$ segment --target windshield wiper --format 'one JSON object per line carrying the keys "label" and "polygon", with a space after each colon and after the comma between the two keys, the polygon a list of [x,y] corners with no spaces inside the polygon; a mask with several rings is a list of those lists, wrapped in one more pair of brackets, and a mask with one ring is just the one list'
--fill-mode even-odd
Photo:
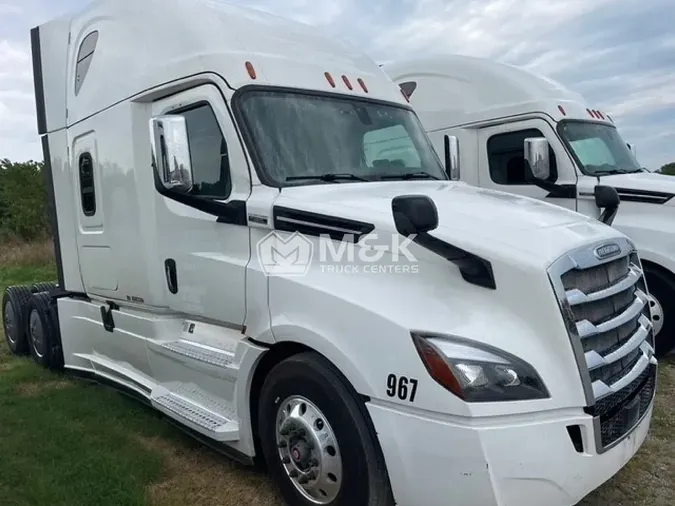
{"label": "windshield wiper", "polygon": [[368,181],[368,180],[362,177],[349,173],[328,173],[326,174],[316,175],[312,175],[292,176],[286,177],[286,181],[307,180],[318,180],[330,182],[334,181],[343,180]]}
{"label": "windshield wiper", "polygon": [[613,169],[612,170],[602,171],[597,171],[596,174],[600,176],[605,175],[606,175],[629,174],[641,172],[643,171],[641,169],[635,170]]}
{"label": "windshield wiper", "polygon": [[399,174],[389,174],[378,176],[380,180],[381,179],[399,179],[403,180],[418,179],[433,179],[438,180],[439,178],[433,175],[426,172],[421,171],[419,172],[414,172]]}

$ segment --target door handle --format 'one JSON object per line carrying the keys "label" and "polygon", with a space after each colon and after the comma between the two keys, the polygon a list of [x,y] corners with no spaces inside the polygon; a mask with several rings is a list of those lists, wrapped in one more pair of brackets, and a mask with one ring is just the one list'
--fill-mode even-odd
{"label": "door handle", "polygon": [[168,289],[172,294],[176,294],[178,291],[178,283],[177,276],[176,263],[174,259],[169,258],[165,260],[165,273],[167,281]]}

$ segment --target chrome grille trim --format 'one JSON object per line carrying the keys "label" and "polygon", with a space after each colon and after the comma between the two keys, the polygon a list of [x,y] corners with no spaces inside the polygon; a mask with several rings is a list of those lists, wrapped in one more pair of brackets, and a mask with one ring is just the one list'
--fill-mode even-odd
{"label": "chrome grille trim", "polygon": [[639,316],[644,309],[647,302],[647,295],[637,288],[634,301],[626,310],[615,317],[605,322],[596,325],[587,320],[583,320],[576,323],[577,328],[577,332],[581,339],[585,339],[599,334],[613,330],[627,323],[631,320]]}
{"label": "chrome grille trim", "polygon": [[[552,264],[548,270],[549,281],[556,295],[563,319],[577,364],[586,400],[585,410],[594,417],[596,451],[602,454],[629,435],[636,425],[618,428],[610,406],[623,409],[622,399],[639,394],[632,393],[636,385],[647,373],[651,375],[657,363],[653,355],[653,327],[648,300],[647,287],[637,249],[631,240],[625,237],[597,242],[568,252]],[[619,246],[616,253],[605,258],[595,254],[606,246]]]}
{"label": "chrome grille trim", "polygon": [[643,341],[640,346],[642,353],[638,361],[632,369],[627,374],[617,381],[609,386],[601,380],[595,381],[592,385],[596,402],[607,396],[618,392],[624,388],[637,378],[650,364],[654,351],[648,342]]}
{"label": "chrome grille trim", "polygon": [[645,342],[653,326],[650,320],[646,316],[642,315],[639,319],[639,324],[638,329],[625,344],[618,349],[604,356],[594,350],[585,353],[586,362],[589,370],[593,370],[616,361],[627,356]]}
{"label": "chrome grille trim", "polygon": [[627,277],[607,288],[587,294],[578,289],[574,289],[566,291],[566,296],[569,303],[572,306],[603,299],[619,293],[628,289],[635,285],[639,281],[643,274],[642,270],[634,264],[630,264],[629,273]]}

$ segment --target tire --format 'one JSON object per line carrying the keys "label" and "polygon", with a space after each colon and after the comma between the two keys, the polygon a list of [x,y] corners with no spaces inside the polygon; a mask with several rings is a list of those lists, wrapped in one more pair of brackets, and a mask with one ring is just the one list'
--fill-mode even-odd
{"label": "tire", "polygon": [[57,283],[51,282],[41,282],[33,285],[31,291],[33,292],[31,293],[50,292],[58,287]]}
{"label": "tire", "polygon": [[19,356],[28,354],[28,346],[26,338],[24,323],[24,317],[27,304],[31,297],[30,287],[26,286],[11,286],[6,289],[2,299],[2,315],[3,329],[6,341],[11,352],[15,355]]}
{"label": "tire", "polygon": [[32,295],[26,307],[24,323],[27,343],[33,360],[39,365],[47,369],[60,370],[63,366],[63,358],[58,320],[55,302],[47,292],[40,292]]}
{"label": "tire", "polygon": [[[384,459],[371,422],[363,403],[341,373],[328,361],[314,352],[305,352],[286,359],[275,366],[266,378],[259,397],[258,428],[262,451],[271,476],[289,506],[394,506],[394,501]],[[304,416],[288,417],[305,432],[286,431],[290,425],[282,424],[283,430],[277,431],[277,415],[285,412],[288,405],[295,405],[295,414],[304,413]],[[310,488],[314,502],[301,489],[307,471],[315,474],[313,479],[303,485]],[[317,434],[323,434],[319,440]]]}
{"label": "tire", "polygon": [[645,267],[645,275],[649,292],[658,302],[661,306],[662,327],[659,332],[655,337],[655,353],[658,358],[663,357],[675,349],[675,281],[671,275],[655,268]]}

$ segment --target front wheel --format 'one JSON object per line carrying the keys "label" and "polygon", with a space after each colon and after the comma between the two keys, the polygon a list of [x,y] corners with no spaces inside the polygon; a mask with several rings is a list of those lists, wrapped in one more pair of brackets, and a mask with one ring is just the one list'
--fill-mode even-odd
{"label": "front wheel", "polygon": [[377,506],[393,506],[394,502],[382,454],[362,402],[344,378],[334,366],[318,354],[307,352],[286,359],[273,368],[266,379],[259,400],[259,435],[264,456],[273,478],[286,502],[291,506],[354,506],[358,505]]}
{"label": "front wheel", "polygon": [[655,352],[657,357],[663,357],[672,351],[675,347],[675,282],[672,277],[658,269],[646,268],[645,275],[650,294],[656,301],[650,301],[655,334]]}

